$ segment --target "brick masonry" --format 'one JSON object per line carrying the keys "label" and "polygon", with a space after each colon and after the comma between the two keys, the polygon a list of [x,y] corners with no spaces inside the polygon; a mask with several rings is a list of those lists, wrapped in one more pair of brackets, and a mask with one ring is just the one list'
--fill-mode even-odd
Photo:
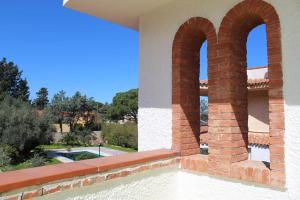
{"label": "brick masonry", "polygon": [[[25,200],[65,191],[90,186],[96,184],[103,183],[107,181],[124,177],[140,173],[146,171],[160,169],[176,169],[176,168],[204,174],[209,174],[208,165],[208,156],[199,154],[195,155],[180,157],[175,157],[149,162],[108,171],[84,176],[75,176],[70,179],[63,179],[43,184],[20,188],[19,189],[0,194],[0,200]],[[253,161],[241,161],[243,162],[238,162],[231,165],[231,175],[227,178],[250,182],[254,182],[263,185],[270,185],[270,171],[268,167],[261,162]]]}
{"label": "brick masonry", "polygon": [[[225,177],[238,180],[249,182],[252,182],[257,183],[263,185],[270,185],[270,170],[268,165],[262,162],[256,161],[245,160],[245,161],[238,162],[231,164],[230,175]],[[197,154],[199,155],[186,156],[181,158],[181,168],[187,170],[194,172],[198,172],[204,174],[209,174],[208,161],[208,156],[206,155],[201,155]]]}
{"label": "brick masonry", "polygon": [[269,139],[270,151],[270,167],[268,183],[274,186],[285,187],[284,140],[284,103],[282,89],[283,83],[281,48],[280,20],[273,6],[262,0],[245,0],[232,8],[223,19],[218,34],[212,24],[206,19],[199,17],[192,18],[182,25],[177,32],[173,43],[172,90],[173,118],[172,122],[173,142],[173,149],[180,152],[182,156],[197,155],[199,151],[199,130],[200,126],[199,113],[199,50],[204,40],[208,40],[208,81],[209,113],[208,132],[209,154],[207,162],[209,174],[228,177],[237,177],[231,173],[236,170],[236,163],[245,162],[248,158],[247,148],[248,144],[248,122],[247,99],[246,43],[249,32],[255,27],[262,24],[266,24],[267,32],[268,65],[269,77],[269,103],[270,135]]}
{"label": "brick masonry", "polygon": [[208,55],[209,65],[208,69],[212,69],[211,61],[216,55],[216,47],[217,41],[216,32],[213,26],[213,24],[206,19],[198,17],[190,19],[180,27],[175,37],[173,45],[173,51],[172,90],[172,108],[173,112],[172,127],[172,149],[178,151],[182,156],[191,155],[199,153],[199,147],[200,143],[199,138],[200,121],[199,91],[199,65],[200,61],[199,59],[200,47],[207,38],[208,44]]}
{"label": "brick masonry", "polygon": [[[172,96],[173,110],[173,143],[172,148],[176,151],[160,150],[149,152],[143,152],[132,155],[123,155],[119,157],[97,159],[32,169],[4,173],[0,174],[0,199],[30,199],[34,197],[47,194],[90,185],[96,183],[126,176],[143,171],[172,166],[180,166],[185,169],[206,173],[213,175],[267,184],[281,188],[285,186],[284,139],[284,102],[282,92],[281,39],[279,19],[274,8],[269,4],[261,0],[244,0],[229,11],[222,21],[218,36],[212,24],[206,19],[199,17],[192,18],[182,25],[175,36],[173,48]],[[269,78],[269,101],[270,135],[269,141],[271,158],[270,167],[261,162],[247,161],[247,146],[248,142],[247,109],[246,42],[247,35],[252,28],[264,22],[267,26],[267,35]],[[209,156],[196,155],[199,151],[200,118],[199,111],[199,50],[202,44],[207,38],[208,44],[208,64],[209,108],[208,141],[210,148]],[[22,192],[16,193],[12,191],[22,188]],[[178,151],[182,158],[175,157]],[[58,180],[62,183],[52,183]],[[23,189],[30,186],[31,189]]]}
{"label": "brick masonry", "polygon": [[43,196],[68,190],[89,186],[107,181],[114,179],[125,177],[131,175],[145,171],[153,170],[157,169],[166,168],[179,168],[180,160],[180,156],[171,158],[155,161],[118,169],[102,173],[84,176],[76,176],[71,179],[63,179],[53,183],[47,183],[43,185],[38,185],[32,186],[28,188],[23,188],[18,193],[18,190],[0,194],[0,199],[3,200],[14,200],[12,199],[21,200],[25,200]]}

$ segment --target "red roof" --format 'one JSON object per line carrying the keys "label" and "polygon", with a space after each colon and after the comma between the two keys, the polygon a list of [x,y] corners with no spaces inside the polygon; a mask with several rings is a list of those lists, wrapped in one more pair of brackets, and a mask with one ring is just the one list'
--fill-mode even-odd
{"label": "red roof", "polygon": [[[262,145],[269,145],[269,133],[250,132],[249,132],[248,133],[248,142],[249,144]],[[203,144],[208,144],[208,126],[201,126],[200,131],[200,143]]]}
{"label": "red roof", "polygon": [[[247,85],[248,89],[257,89],[268,88],[269,86],[269,79],[248,79],[248,81]],[[208,81],[206,80],[200,80],[199,85],[201,90],[202,89],[208,89]]]}

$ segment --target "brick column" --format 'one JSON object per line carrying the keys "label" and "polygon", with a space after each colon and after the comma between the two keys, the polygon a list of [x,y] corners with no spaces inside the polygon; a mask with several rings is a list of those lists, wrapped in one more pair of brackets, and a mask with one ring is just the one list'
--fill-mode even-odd
{"label": "brick column", "polygon": [[172,148],[180,152],[182,156],[191,155],[200,153],[200,143],[199,139],[200,131],[200,113],[199,90],[199,70],[200,48],[205,39],[208,39],[209,52],[215,52],[213,48],[216,46],[216,34],[213,25],[206,19],[198,17],[190,19],[180,27],[175,37],[173,44],[173,51],[172,60],[173,64],[172,69],[172,108],[173,112],[172,127]]}
{"label": "brick column", "polygon": [[248,33],[256,26],[265,23],[267,28],[268,57],[269,77],[269,108],[270,130],[270,147],[271,185],[284,187],[285,183],[284,144],[284,103],[282,91],[283,79],[281,61],[281,46],[280,25],[279,18],[274,8],[269,4],[261,0],[244,0],[229,11],[224,18],[221,24],[218,36],[218,52],[217,61],[218,67],[215,73],[220,77],[216,80],[214,90],[214,96],[212,103],[210,115],[209,132],[211,134],[209,163],[209,167],[218,166],[211,170],[211,173],[215,174],[219,173],[227,175],[229,171],[228,166],[232,163],[247,159],[246,152],[247,139],[246,135],[247,131],[247,126],[246,119],[247,109],[245,105],[247,105],[245,85],[246,51],[246,45]]}

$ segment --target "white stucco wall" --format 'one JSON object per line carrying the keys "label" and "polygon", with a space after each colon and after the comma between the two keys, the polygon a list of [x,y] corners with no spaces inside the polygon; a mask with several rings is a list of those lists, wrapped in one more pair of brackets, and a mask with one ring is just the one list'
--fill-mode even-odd
{"label": "white stucco wall", "polygon": [[267,79],[268,77],[268,68],[266,67],[263,67],[261,68],[248,69],[247,71],[247,75],[248,79]]}
{"label": "white stucco wall", "polygon": [[60,193],[46,196],[39,199],[50,200],[62,199],[75,200],[91,199],[104,200],[205,200],[255,200],[278,200],[289,199],[288,193],[259,186],[260,187],[243,183],[229,181],[183,171],[173,170],[162,170],[143,173],[136,175],[115,180],[108,181],[102,184],[98,184],[88,187],[67,191]]}
{"label": "white stucco wall", "polygon": [[[140,18],[140,66],[139,77],[140,83],[139,98],[139,149],[144,150],[156,148],[171,148],[171,127],[172,121],[171,112],[171,70],[172,44],[174,36],[180,25],[192,17],[197,16],[203,17],[209,19],[214,25],[217,31],[223,18],[230,9],[241,0],[228,0],[224,1],[216,0],[174,0],[174,1],[155,10],[141,17]],[[279,14],[281,23],[284,82],[284,88],[286,128],[285,139],[286,147],[285,151],[286,161],[286,177],[287,182],[286,186],[291,199],[300,199],[300,192],[299,188],[300,182],[300,120],[300,81],[299,77],[300,71],[299,62],[300,42],[300,0],[265,0],[273,5]]]}

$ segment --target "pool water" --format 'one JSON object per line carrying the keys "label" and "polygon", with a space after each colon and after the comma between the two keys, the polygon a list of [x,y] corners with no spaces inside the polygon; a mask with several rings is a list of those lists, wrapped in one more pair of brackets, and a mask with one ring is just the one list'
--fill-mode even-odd
{"label": "pool water", "polygon": [[96,154],[86,151],[81,151],[81,152],[59,153],[59,155],[70,159],[75,161],[91,159],[102,157],[104,157],[100,155],[100,156]]}

